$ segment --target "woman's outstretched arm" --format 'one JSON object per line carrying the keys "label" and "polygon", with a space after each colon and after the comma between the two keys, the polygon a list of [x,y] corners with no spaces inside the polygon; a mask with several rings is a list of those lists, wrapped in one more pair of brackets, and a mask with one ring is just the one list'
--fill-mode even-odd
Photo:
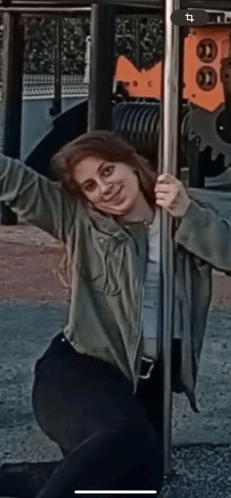
{"label": "woman's outstretched arm", "polygon": [[3,202],[15,212],[28,221],[36,225],[45,231],[49,232],[52,236],[65,242],[77,209],[77,200],[73,197],[58,183],[54,182],[39,174],[16,159],[13,159],[0,154],[0,201]]}
{"label": "woman's outstretched arm", "polygon": [[180,244],[187,250],[195,255],[211,264],[214,268],[227,272],[231,272],[231,224],[226,220],[221,219],[213,210],[208,207],[200,205],[200,203],[191,199],[188,195],[182,183],[171,175],[161,175],[158,179],[156,187],[156,203],[168,211],[174,217],[180,218],[181,222],[175,234],[175,241]]}

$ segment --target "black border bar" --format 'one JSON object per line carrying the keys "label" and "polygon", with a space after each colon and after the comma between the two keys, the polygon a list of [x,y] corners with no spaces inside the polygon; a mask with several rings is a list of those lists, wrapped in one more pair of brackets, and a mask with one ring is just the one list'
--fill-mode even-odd
{"label": "black border bar", "polygon": [[[115,5],[116,7],[123,6],[146,8],[163,8],[163,0],[88,0],[0,0],[0,9],[12,10],[10,9],[19,10],[29,7],[29,10],[35,9],[35,10],[43,8],[48,9],[74,9],[80,7],[89,7],[93,4]],[[221,10],[231,10],[231,0],[181,0],[181,8],[197,8]]]}

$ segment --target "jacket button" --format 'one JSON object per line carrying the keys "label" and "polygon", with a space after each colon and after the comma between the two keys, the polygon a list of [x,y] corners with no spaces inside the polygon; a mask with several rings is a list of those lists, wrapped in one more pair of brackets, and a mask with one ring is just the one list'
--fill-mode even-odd
{"label": "jacket button", "polygon": [[104,240],[105,239],[101,238],[99,239],[100,243],[104,243]]}

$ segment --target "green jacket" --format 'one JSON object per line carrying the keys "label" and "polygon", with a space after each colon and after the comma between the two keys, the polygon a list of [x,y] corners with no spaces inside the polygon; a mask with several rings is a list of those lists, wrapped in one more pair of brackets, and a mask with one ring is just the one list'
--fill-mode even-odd
{"label": "green jacket", "polygon": [[[21,216],[65,243],[71,263],[72,285],[72,293],[68,325],[65,329],[66,336],[76,351],[97,357],[117,365],[126,376],[133,381],[135,392],[137,384],[142,351],[142,339],[141,332],[142,322],[141,311],[147,249],[146,228],[138,223],[122,228],[115,220],[89,208],[69,194],[60,184],[51,181],[28,168],[19,161],[0,156],[0,200]],[[181,381],[193,409],[196,410],[194,390],[196,374],[205,331],[207,315],[211,297],[211,265],[226,271],[231,271],[231,251],[227,251],[227,247],[231,246],[231,228],[226,221],[221,221],[215,213],[193,201],[190,206],[175,235],[176,247],[175,333],[175,337],[182,338],[182,358]]]}

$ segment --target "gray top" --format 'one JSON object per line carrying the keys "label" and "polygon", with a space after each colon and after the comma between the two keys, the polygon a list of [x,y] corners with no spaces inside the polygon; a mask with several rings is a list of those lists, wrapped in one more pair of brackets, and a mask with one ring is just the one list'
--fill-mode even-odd
{"label": "gray top", "polygon": [[148,228],[148,258],[144,290],[143,309],[143,328],[144,348],[143,355],[156,360],[158,359],[158,336],[157,327],[159,290],[160,280],[160,209],[157,208],[153,222]]}

